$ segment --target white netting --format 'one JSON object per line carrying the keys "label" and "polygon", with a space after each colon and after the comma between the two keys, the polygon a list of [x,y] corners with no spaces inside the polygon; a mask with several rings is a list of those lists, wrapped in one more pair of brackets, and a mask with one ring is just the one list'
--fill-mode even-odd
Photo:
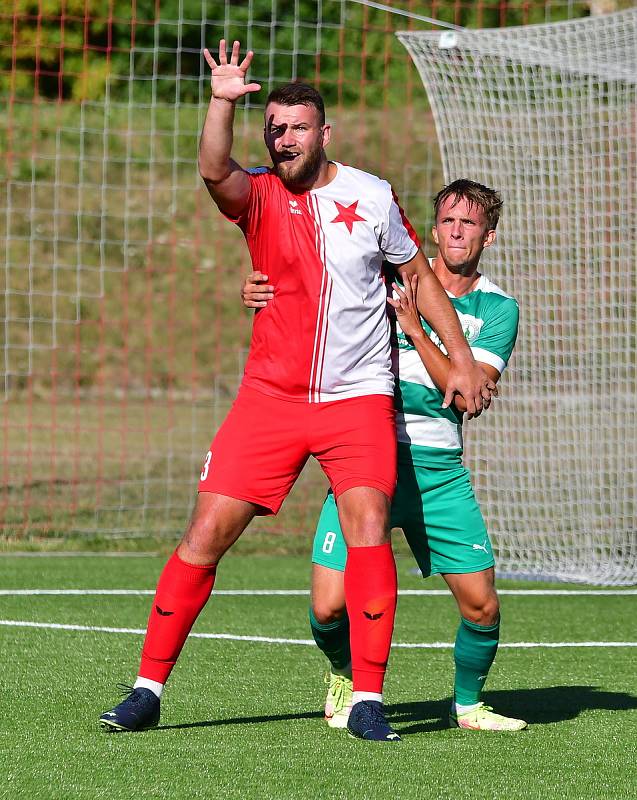
{"label": "white netting", "polygon": [[637,475],[637,383],[635,366],[637,293],[637,9],[562,23],[483,31],[397,33],[418,67],[434,113],[446,181],[467,176],[500,190],[506,203],[497,244],[485,257],[484,271],[521,302],[520,337],[496,410],[467,425],[467,455],[504,572],[608,583],[628,583],[637,581],[637,527],[635,523],[635,490]]}

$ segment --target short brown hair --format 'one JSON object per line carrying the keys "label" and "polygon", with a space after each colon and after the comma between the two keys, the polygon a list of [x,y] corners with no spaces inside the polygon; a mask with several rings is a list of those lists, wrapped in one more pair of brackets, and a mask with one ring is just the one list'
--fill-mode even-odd
{"label": "short brown hair", "polygon": [[266,106],[273,102],[285,106],[301,105],[314,107],[318,111],[321,125],[325,125],[325,110],[323,98],[317,90],[308,84],[300,83],[289,83],[274,89],[270,92],[266,100]]}
{"label": "short brown hair", "polygon": [[497,226],[503,202],[497,191],[474,181],[467,179],[458,179],[446,186],[434,197],[433,202],[436,221],[441,205],[450,197],[455,197],[454,206],[463,198],[470,204],[480,207],[483,211],[487,220],[488,230],[494,230]]}

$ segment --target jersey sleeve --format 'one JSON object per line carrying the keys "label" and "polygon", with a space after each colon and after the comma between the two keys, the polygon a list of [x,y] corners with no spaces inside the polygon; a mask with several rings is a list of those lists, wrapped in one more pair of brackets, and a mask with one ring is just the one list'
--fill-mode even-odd
{"label": "jersey sleeve", "polygon": [[416,254],[420,245],[418,237],[399,204],[395,195],[389,186],[390,194],[390,199],[387,217],[380,236],[380,248],[386,261],[399,265],[411,260]]}
{"label": "jersey sleeve", "polygon": [[517,303],[513,298],[507,297],[495,307],[483,325],[478,336],[471,344],[471,349],[476,361],[491,365],[502,374],[509,360],[516,341],[519,322],[519,308]]}
{"label": "jersey sleeve", "polygon": [[266,194],[266,189],[270,172],[266,167],[247,168],[246,172],[250,180],[250,191],[246,206],[243,210],[240,215],[233,216],[222,212],[227,219],[235,224],[247,235],[254,233],[254,228],[259,218]]}

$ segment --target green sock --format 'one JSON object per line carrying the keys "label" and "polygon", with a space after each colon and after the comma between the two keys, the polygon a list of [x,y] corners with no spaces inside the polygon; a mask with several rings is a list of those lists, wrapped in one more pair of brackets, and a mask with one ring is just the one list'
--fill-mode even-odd
{"label": "green sock", "polygon": [[489,626],[480,625],[461,618],[456,638],[454,651],[455,671],[454,696],[457,703],[463,705],[470,705],[478,703],[482,689],[490,668],[494,660],[498,646],[500,622]]}
{"label": "green sock", "polygon": [[329,660],[333,671],[342,674],[350,664],[351,658],[349,632],[349,619],[346,613],[340,618],[331,623],[323,624],[318,622],[310,606],[309,613],[310,625],[314,639],[319,648]]}

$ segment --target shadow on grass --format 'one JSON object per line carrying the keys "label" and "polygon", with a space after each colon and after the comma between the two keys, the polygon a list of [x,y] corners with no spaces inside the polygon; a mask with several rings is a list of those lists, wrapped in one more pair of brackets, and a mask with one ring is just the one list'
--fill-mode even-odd
{"label": "shadow on grass", "polygon": [[[637,697],[623,692],[600,691],[598,687],[577,685],[485,692],[484,699],[486,703],[493,706],[498,713],[527,720],[531,726],[557,723],[577,717],[581,712],[598,709],[617,711],[637,710]],[[408,703],[386,705],[387,716],[402,736],[447,729],[448,725],[449,699]],[[153,730],[161,731],[234,725],[257,724],[307,719],[322,719],[323,714],[320,710],[295,713],[257,716],[243,716],[170,725],[162,725]]]}
{"label": "shadow on grass", "polygon": [[[581,712],[599,709],[615,711],[637,710],[637,697],[627,693],[603,691],[594,686],[577,685],[485,692],[484,701],[498,713],[526,720],[531,725],[546,725],[576,718]],[[386,710],[391,723],[396,726],[401,735],[407,735],[444,729],[448,727],[449,700],[386,705]]]}
{"label": "shadow on grass", "polygon": [[246,717],[237,717],[213,720],[209,720],[173,725],[161,725],[151,730],[159,731],[211,727],[230,725],[256,724],[260,724],[283,721],[318,718],[323,719],[323,711],[313,711],[285,714],[256,716]]}

